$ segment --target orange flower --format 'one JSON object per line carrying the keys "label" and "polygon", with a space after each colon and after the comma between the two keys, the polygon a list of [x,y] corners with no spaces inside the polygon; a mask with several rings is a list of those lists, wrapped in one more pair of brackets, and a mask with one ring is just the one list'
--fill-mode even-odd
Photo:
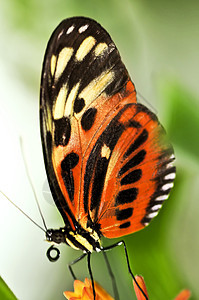
{"label": "orange flower", "polygon": [[[184,290],[174,299],[177,300],[188,300],[190,298],[191,294],[189,290]],[[136,275],[135,277],[137,282],[138,282],[139,285],[147,296],[148,298],[147,288],[146,290],[146,285],[142,276],[140,276]],[[134,281],[133,282],[134,288],[137,298],[137,300],[146,300],[146,299]]]}
{"label": "orange flower", "polygon": [[[91,280],[90,281],[87,277],[84,282],[77,280],[74,281],[74,292],[72,292],[68,291],[64,292],[64,296],[69,300],[93,300],[93,292]],[[96,300],[114,300],[99,284],[95,282],[95,286]],[[141,276],[136,275],[135,278],[139,285],[142,289],[148,298],[148,295],[145,283],[143,277]],[[191,294],[189,290],[184,290],[174,299],[177,300],[186,300],[190,299]],[[145,296],[143,294],[138,287],[134,281],[133,282],[134,288],[136,296],[137,296],[137,300],[146,300]]]}
{"label": "orange flower", "polygon": [[[136,275],[135,278],[137,282],[143,291],[146,295],[148,298],[148,295],[146,287],[144,280],[142,276]],[[137,300],[146,300],[145,296],[143,294],[139,288],[138,287],[134,280],[133,279],[133,284],[136,296],[137,296]]]}
{"label": "orange flower", "polygon": [[179,295],[174,299],[176,300],[188,300],[191,296],[191,292],[190,291],[186,289],[186,290],[181,291]]}
{"label": "orange flower", "polygon": [[[90,281],[87,277],[84,282],[77,280],[74,281],[74,292],[70,292],[68,291],[64,292],[64,296],[69,300],[93,300],[93,292],[91,280]],[[95,281],[95,286],[96,300],[115,300],[96,282]]]}

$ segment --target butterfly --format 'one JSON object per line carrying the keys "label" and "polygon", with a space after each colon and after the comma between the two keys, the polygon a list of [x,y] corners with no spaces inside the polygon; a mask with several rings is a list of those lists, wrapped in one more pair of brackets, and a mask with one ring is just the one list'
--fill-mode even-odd
{"label": "butterfly", "polygon": [[[82,250],[83,254],[80,258],[87,255],[90,266],[90,254],[94,251],[104,251],[112,247],[104,248],[101,243],[101,237],[111,238],[122,237],[137,231],[147,226],[158,213],[163,203],[167,199],[172,188],[175,176],[174,151],[166,136],[165,130],[159,122],[155,114],[143,105],[137,102],[136,90],[134,85],[115,45],[110,36],[102,26],[92,19],[81,17],[73,17],[62,21],[54,31],[48,43],[44,59],[41,79],[40,102],[40,115],[41,135],[45,165],[50,188],[55,203],[63,219],[65,226],[59,229],[50,229],[46,232],[47,240],[57,243],[65,243],[73,248]],[[53,260],[49,250],[48,257]]]}

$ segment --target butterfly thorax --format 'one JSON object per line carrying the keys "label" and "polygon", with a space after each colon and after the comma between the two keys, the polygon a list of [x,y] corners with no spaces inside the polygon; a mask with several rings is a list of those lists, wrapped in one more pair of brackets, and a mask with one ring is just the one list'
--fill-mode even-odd
{"label": "butterfly thorax", "polygon": [[101,248],[100,238],[97,232],[88,228],[88,230],[85,230],[82,228],[75,231],[70,230],[66,227],[62,227],[64,228],[56,229],[48,229],[46,232],[46,240],[52,242],[57,243],[55,244],[65,243],[73,248],[77,250],[81,250],[85,252],[91,252],[95,251],[100,252]]}

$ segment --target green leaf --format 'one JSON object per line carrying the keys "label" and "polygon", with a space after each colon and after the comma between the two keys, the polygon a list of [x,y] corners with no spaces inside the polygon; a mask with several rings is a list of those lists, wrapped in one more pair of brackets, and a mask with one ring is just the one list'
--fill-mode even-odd
{"label": "green leaf", "polygon": [[9,288],[2,278],[0,276],[0,299],[9,300],[17,300],[17,299],[13,293]]}

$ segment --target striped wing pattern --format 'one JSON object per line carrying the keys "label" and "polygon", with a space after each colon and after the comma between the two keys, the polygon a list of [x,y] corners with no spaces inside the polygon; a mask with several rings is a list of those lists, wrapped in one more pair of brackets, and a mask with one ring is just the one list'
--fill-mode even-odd
{"label": "striped wing pattern", "polygon": [[40,113],[42,142],[46,169],[53,197],[68,229],[75,231],[78,226],[85,229],[92,228],[107,237],[111,238],[128,234],[138,230],[147,225],[158,212],[163,202],[167,198],[172,187],[176,169],[171,165],[174,158],[173,149],[166,139],[165,132],[154,114],[141,104],[137,104],[135,88],[121,59],[118,50],[107,32],[96,22],[87,18],[79,17],[64,20],[54,31],[47,46],[42,72]]}

